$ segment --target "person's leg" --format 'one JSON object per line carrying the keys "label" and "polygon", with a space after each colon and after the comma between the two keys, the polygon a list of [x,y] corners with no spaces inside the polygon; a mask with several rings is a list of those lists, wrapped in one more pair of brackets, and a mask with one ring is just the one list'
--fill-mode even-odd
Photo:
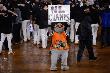
{"label": "person's leg", "polygon": [[13,24],[13,32],[12,30],[13,38],[12,39],[13,43],[16,43],[17,38],[15,37],[17,37],[16,32],[18,35],[17,28],[17,24]]}
{"label": "person's leg", "polygon": [[33,37],[34,35],[33,42],[35,44],[36,44],[37,38],[37,24],[34,24],[34,33]]}
{"label": "person's leg", "polygon": [[37,31],[34,31],[34,37],[33,41],[34,39],[33,43],[36,44],[37,42]]}
{"label": "person's leg", "polygon": [[105,29],[101,28],[101,36],[100,37],[101,45],[100,45],[102,49],[104,45],[104,38],[103,40],[104,36],[104,30]]}
{"label": "person's leg", "polygon": [[108,41],[107,36],[107,28],[103,29],[103,36],[102,34],[103,38],[103,41],[104,47],[107,46],[107,39]]}
{"label": "person's leg", "polygon": [[110,28],[108,26],[107,31],[106,39],[107,41],[107,46],[110,46]]}
{"label": "person's leg", "polygon": [[1,32],[0,34],[0,42],[1,40]]}
{"label": "person's leg", "polygon": [[47,39],[46,34],[46,30],[44,29],[39,29],[42,31],[40,31],[42,43],[42,48],[46,48],[47,47],[46,44],[46,37]]}
{"label": "person's leg", "polygon": [[93,45],[96,45],[96,41],[98,28],[98,24],[93,24],[91,25],[92,29],[93,41]]}
{"label": "person's leg", "polygon": [[8,47],[8,42],[6,38],[5,39],[3,43],[3,48],[5,48],[6,50],[10,49]]}
{"label": "person's leg", "polygon": [[66,50],[62,51],[61,52],[61,69],[64,70],[68,70],[69,68],[67,64],[68,52],[69,51],[64,51]]}
{"label": "person's leg", "polygon": [[2,33],[1,32],[1,36],[0,47],[0,54],[2,51],[3,42],[5,41],[6,35]]}
{"label": "person's leg", "polygon": [[12,41],[11,43],[12,38],[12,34],[10,33],[11,34],[7,34],[7,38],[9,51],[8,54],[12,53],[12,46],[11,48],[12,44]]}
{"label": "person's leg", "polygon": [[46,30],[45,36],[46,38],[45,39],[45,43],[46,47],[47,47],[48,35],[47,37],[48,29],[49,28],[44,29]]}
{"label": "person's leg", "polygon": [[22,23],[22,28],[24,41],[26,42],[27,40],[27,36],[26,31],[27,21],[25,19]]}
{"label": "person's leg", "polygon": [[82,57],[85,46],[85,41],[83,40],[79,40],[79,49],[77,55],[77,60],[79,63]]}
{"label": "person's leg", "polygon": [[108,33],[108,46],[110,46],[110,28],[109,26]]}
{"label": "person's leg", "polygon": [[55,50],[52,50],[51,53],[51,65],[50,70],[57,70],[57,66],[56,68],[58,58],[59,56],[59,52]]}
{"label": "person's leg", "polygon": [[40,38],[41,34],[40,36],[40,30],[38,25],[37,36],[37,45],[40,44]]}
{"label": "person's leg", "polygon": [[85,44],[89,54],[89,60],[95,60],[96,56],[95,58],[92,45],[92,39],[88,40],[86,40],[85,43],[87,44]]}
{"label": "person's leg", "polygon": [[70,38],[71,42],[74,42],[75,34],[75,28],[74,27],[75,23],[74,19],[71,19],[70,30]]}
{"label": "person's leg", "polygon": [[18,23],[17,25],[18,29],[17,27],[16,39],[17,37],[16,42],[19,43],[21,39],[20,34],[21,27],[21,23]]}
{"label": "person's leg", "polygon": [[[76,22],[75,27],[75,32],[77,32],[77,30],[80,24],[79,22]],[[79,40],[78,39],[78,35],[75,35],[75,43],[77,44]]]}
{"label": "person's leg", "polygon": [[14,43],[19,43],[20,41],[20,35],[21,23],[17,23],[19,24],[14,24],[13,29],[13,39]]}
{"label": "person's leg", "polygon": [[27,28],[26,33],[28,40],[30,40],[30,36],[31,30],[30,32],[31,25],[30,27],[31,23],[30,25],[30,20],[27,20]]}
{"label": "person's leg", "polygon": [[96,34],[98,33],[94,32],[93,35],[93,45],[96,45],[96,39],[97,35]]}

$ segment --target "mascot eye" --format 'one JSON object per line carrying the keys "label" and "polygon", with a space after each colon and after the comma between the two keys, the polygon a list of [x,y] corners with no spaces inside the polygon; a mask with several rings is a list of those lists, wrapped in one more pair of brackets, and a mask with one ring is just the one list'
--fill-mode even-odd
{"label": "mascot eye", "polygon": [[56,27],[63,27],[63,25],[56,25]]}
{"label": "mascot eye", "polygon": [[63,25],[59,26],[62,27],[63,27]]}

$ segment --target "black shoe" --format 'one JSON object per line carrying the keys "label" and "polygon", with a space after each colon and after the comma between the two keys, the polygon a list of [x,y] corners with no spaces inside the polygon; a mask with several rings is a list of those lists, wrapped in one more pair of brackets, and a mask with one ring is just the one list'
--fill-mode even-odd
{"label": "black shoe", "polygon": [[80,60],[78,58],[76,61],[76,64],[79,64],[80,62]]}
{"label": "black shoe", "polygon": [[89,61],[94,61],[98,58],[96,57],[92,57],[94,58],[89,58]]}
{"label": "black shoe", "polygon": [[76,61],[76,64],[79,65],[80,63],[80,61]]}

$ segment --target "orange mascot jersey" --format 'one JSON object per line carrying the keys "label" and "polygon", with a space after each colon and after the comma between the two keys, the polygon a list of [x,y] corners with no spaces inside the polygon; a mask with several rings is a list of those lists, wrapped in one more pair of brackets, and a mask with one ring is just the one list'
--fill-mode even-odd
{"label": "orange mascot jersey", "polygon": [[[66,40],[66,33],[65,32],[62,32],[62,33],[57,33],[57,32],[54,32],[52,36],[52,44],[50,48],[50,50],[53,50],[54,49],[54,50],[69,50],[69,47],[67,43],[67,40]],[[59,43],[59,42],[62,42],[62,43]],[[61,44],[63,45],[61,46]],[[64,46],[62,47],[62,46]]]}

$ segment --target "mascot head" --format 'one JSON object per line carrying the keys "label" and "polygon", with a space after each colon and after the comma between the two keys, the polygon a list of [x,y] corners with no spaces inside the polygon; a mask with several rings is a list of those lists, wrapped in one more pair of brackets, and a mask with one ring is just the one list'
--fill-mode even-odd
{"label": "mascot head", "polygon": [[54,31],[60,33],[64,32],[64,29],[65,27],[63,23],[58,22],[58,24],[57,22],[54,26]]}

